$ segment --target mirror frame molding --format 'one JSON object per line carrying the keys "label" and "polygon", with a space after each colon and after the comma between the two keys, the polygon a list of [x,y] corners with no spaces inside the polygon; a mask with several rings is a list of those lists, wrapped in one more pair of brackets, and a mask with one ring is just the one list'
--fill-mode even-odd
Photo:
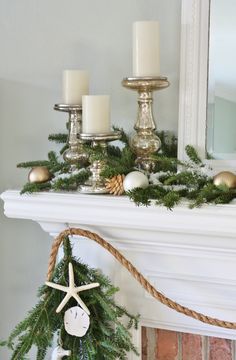
{"label": "mirror frame molding", "polygon": [[228,170],[235,170],[236,166],[236,160],[205,160],[206,156],[206,136],[207,114],[208,67],[209,28],[210,2],[211,0],[182,0],[181,19],[181,38],[180,61],[180,77],[179,110],[178,137],[178,158],[186,161],[185,146],[189,144],[194,146],[204,161],[210,165],[215,171]]}
{"label": "mirror frame molding", "polygon": [[201,156],[205,158],[205,150],[206,134],[205,130],[206,118],[207,92],[208,53],[208,43],[209,11],[210,0],[182,0],[181,19],[181,38],[180,61],[180,82],[179,113],[178,136],[179,141],[178,146],[178,155],[181,160],[186,159],[185,150],[185,146],[189,144],[193,145],[198,151]]}

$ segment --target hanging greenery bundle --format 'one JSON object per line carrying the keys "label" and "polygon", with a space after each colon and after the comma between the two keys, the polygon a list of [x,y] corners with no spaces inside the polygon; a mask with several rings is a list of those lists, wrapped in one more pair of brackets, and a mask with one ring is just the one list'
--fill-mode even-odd
{"label": "hanging greenery bundle", "polygon": [[[153,159],[157,162],[155,168],[149,179],[149,185],[146,189],[141,188],[137,188],[124,192],[135,204],[148,206],[152,204],[163,205],[169,209],[171,209],[183,200],[187,200],[190,208],[197,207],[207,203],[223,204],[232,201],[236,196],[236,189],[228,187],[224,184],[216,185],[209,174],[209,170],[202,162],[195,149],[191,146],[186,146],[186,153],[189,159],[187,162],[182,162],[177,159],[177,141],[176,137],[167,132],[162,131],[157,133],[161,140],[162,144],[161,151],[153,155]],[[78,168],[76,172],[70,173],[68,164],[60,160],[60,156],[67,147],[66,143],[67,139],[67,134],[54,134],[49,136],[49,140],[63,145],[59,155],[54,152],[49,152],[47,160],[19,163],[18,168],[29,168],[37,166],[45,166],[52,175],[53,178],[43,183],[26,183],[21,192],[22,193],[29,193],[49,190],[56,191],[64,190],[68,191],[76,189],[87,180],[90,174],[89,168]],[[113,194],[122,193],[122,186],[120,179],[134,170],[136,170],[135,156],[129,144],[129,136],[121,129],[113,128],[122,132],[121,142],[123,147],[108,145],[108,154],[106,158],[106,165],[101,175],[108,181],[108,187]],[[87,151],[90,155],[90,159],[104,160],[104,152],[102,148],[98,147],[91,149],[88,145],[84,145]],[[109,185],[109,179],[113,180]],[[114,182],[116,188],[112,188]]]}
{"label": "hanging greenery bundle", "polygon": [[[56,312],[58,306],[66,295],[62,292],[45,285],[38,290],[39,302],[29,313],[27,317],[20,323],[16,327],[10,335],[8,341],[4,343],[12,350],[11,360],[23,360],[33,346],[37,347],[37,360],[41,360],[45,359],[48,349],[52,346],[54,335],[59,332],[58,348],[53,351],[63,351],[72,360],[105,360],[126,359],[127,352],[132,351],[137,354],[137,350],[132,343],[131,336],[129,330],[133,327],[137,328],[138,322],[138,316],[134,316],[128,313],[126,309],[116,304],[114,300],[114,294],[119,290],[110,284],[110,280],[95,269],[93,269],[82,263],[72,255],[72,250],[69,238],[67,236],[64,241],[64,257],[56,267],[50,280],[54,283],[59,284],[63,287],[68,287],[68,267],[70,263],[73,268],[73,280],[77,287],[86,287],[88,283],[100,283],[98,287],[82,292],[80,300],[82,304],[88,306],[90,313],[90,327],[81,320],[84,325],[86,334],[83,337],[70,335],[65,328],[65,324],[69,321],[64,319],[66,312],[73,313],[75,306],[76,310],[75,316],[77,316],[77,312],[81,311],[85,318],[89,316],[78,306],[77,302],[73,297],[69,299],[63,308],[62,312]],[[124,322],[124,317],[128,318],[125,326]],[[73,328],[73,320],[71,325]]]}

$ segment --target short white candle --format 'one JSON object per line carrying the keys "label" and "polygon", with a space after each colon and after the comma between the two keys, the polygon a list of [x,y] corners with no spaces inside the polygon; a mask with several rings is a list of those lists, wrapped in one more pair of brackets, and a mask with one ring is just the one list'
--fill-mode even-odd
{"label": "short white candle", "polygon": [[82,107],[83,111],[82,116],[82,133],[93,133],[95,134],[108,133],[111,131],[110,120],[110,96],[106,95],[88,95],[82,97]]}
{"label": "short white candle", "polygon": [[160,61],[159,38],[159,23],[156,21],[138,21],[133,24],[133,76],[137,77],[160,76]]}
{"label": "short white candle", "polygon": [[63,73],[63,100],[62,100],[64,104],[73,105],[82,105],[82,97],[83,95],[87,95],[89,92],[89,76],[87,71],[77,70],[64,70]]}

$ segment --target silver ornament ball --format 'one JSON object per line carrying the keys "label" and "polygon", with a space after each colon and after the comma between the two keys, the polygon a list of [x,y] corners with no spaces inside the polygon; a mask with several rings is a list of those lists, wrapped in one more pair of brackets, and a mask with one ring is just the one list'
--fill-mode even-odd
{"label": "silver ornament ball", "polygon": [[149,185],[149,181],[147,176],[143,173],[139,171],[133,171],[126,175],[123,184],[124,189],[126,192],[132,190],[136,188],[147,188]]}

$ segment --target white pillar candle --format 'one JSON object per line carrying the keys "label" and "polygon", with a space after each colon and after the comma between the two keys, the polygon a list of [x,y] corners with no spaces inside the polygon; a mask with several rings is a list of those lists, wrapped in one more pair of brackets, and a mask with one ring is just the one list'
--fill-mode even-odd
{"label": "white pillar candle", "polygon": [[111,131],[110,122],[110,96],[104,95],[88,95],[82,97],[82,107],[83,111],[82,116],[82,133],[92,133],[96,134],[103,133],[108,133]]}
{"label": "white pillar candle", "polygon": [[160,61],[159,38],[159,23],[156,21],[138,21],[133,24],[133,77],[160,76]]}
{"label": "white pillar candle", "polygon": [[83,95],[87,95],[89,92],[89,76],[87,71],[77,70],[64,70],[63,73],[63,102],[64,104],[73,105],[82,105],[82,97]]}

